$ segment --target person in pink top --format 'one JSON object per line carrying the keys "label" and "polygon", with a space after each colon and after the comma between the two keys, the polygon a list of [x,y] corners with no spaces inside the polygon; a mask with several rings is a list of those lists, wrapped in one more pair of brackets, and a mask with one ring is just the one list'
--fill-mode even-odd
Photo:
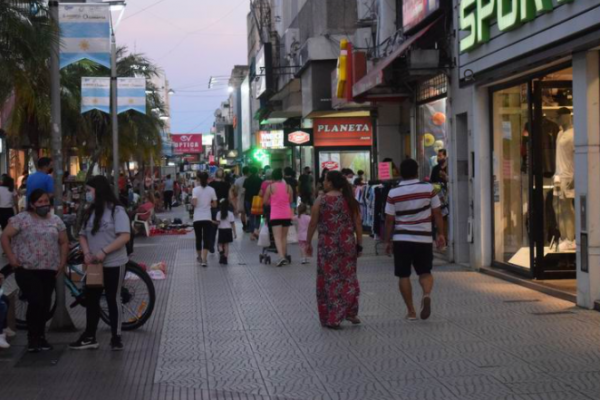
{"label": "person in pink top", "polygon": [[302,203],[298,208],[298,240],[301,251],[302,259],[301,264],[309,264],[307,253],[308,244],[307,239],[308,230],[311,220],[311,211],[310,207],[306,203]]}
{"label": "person in pink top", "polygon": [[276,266],[281,267],[288,264],[287,255],[287,237],[289,228],[292,224],[292,210],[291,206],[293,194],[292,188],[283,180],[283,172],[281,168],[273,170],[272,177],[272,182],[265,191],[264,200],[264,204],[270,207],[270,225],[273,230],[273,234],[280,260]]}

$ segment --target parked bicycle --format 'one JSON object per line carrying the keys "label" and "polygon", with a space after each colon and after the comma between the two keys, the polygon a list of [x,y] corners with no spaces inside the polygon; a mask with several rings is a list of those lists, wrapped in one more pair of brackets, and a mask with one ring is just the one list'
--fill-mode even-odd
{"label": "parked bicycle", "polygon": [[[130,260],[126,265],[125,276],[121,291],[121,298],[123,314],[122,330],[136,330],[145,324],[151,316],[155,306],[156,297],[154,285],[148,273],[138,264]],[[64,278],[66,286],[74,300],[70,307],[86,306],[85,291],[85,273],[83,265],[83,255],[78,244],[73,244],[68,257],[67,266]],[[18,288],[15,309],[16,326],[20,329],[27,328],[26,319],[27,301]],[[109,324],[108,306],[104,294],[101,300],[101,318],[105,323]],[[52,306],[49,319],[53,316],[56,309],[56,296],[53,294]]]}

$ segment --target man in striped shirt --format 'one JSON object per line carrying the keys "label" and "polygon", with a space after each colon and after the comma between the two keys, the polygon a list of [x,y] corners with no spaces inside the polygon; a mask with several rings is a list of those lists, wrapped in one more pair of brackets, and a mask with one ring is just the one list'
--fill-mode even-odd
{"label": "man in striped shirt", "polygon": [[433,240],[432,221],[435,220],[438,234],[436,242],[438,247],[442,249],[445,245],[441,204],[432,184],[418,181],[419,166],[415,160],[408,159],[402,162],[400,169],[402,181],[398,187],[390,191],[386,206],[386,225],[385,229],[388,255],[393,253],[395,262],[395,274],[399,279],[399,288],[408,310],[407,320],[416,320],[417,316],[413,302],[412,287],[410,279],[413,266],[419,277],[419,281],[423,291],[420,316],[424,320],[428,319],[431,313],[431,293],[433,286],[433,277],[431,273],[433,262]]}

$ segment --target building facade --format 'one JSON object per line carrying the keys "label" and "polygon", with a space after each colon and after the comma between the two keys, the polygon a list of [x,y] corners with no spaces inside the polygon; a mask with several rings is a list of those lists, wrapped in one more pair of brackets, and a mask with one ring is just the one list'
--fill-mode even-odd
{"label": "building facade", "polygon": [[469,161],[469,214],[471,262],[474,267],[499,267],[538,280],[571,279],[576,285],[578,305],[592,309],[600,297],[600,239],[599,222],[600,186],[597,182],[600,153],[600,58],[600,1],[512,1],[512,8],[505,2],[489,2],[485,6],[474,0],[454,0],[457,66],[452,75],[453,110],[454,122],[452,132],[455,142],[463,144],[462,156]]}

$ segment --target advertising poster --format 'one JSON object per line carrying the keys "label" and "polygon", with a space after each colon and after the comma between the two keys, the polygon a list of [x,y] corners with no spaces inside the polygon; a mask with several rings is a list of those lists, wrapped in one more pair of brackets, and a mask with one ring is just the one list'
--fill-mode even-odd
{"label": "advertising poster", "polygon": [[403,0],[403,23],[404,31],[406,32],[417,26],[429,16],[440,8],[440,0]]}

